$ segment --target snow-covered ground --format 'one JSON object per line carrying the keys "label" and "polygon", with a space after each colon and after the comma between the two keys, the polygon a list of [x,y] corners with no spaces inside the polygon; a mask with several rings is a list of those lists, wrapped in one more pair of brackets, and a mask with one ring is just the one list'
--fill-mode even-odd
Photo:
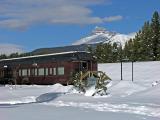
{"label": "snow-covered ground", "polygon": [[100,64],[98,65],[98,69],[106,72],[112,79],[112,85],[108,89],[108,95],[104,96],[92,96],[81,94],[76,91],[73,86],[63,86],[59,84],[52,85],[48,86],[39,86],[35,85],[29,86],[0,86],[0,120],[74,120],[91,120],[140,120],[160,120],[160,61],[157,62],[138,62],[134,63],[134,82],[131,81],[131,75],[132,71],[131,67],[131,63],[123,63],[123,81],[120,80],[120,63]]}

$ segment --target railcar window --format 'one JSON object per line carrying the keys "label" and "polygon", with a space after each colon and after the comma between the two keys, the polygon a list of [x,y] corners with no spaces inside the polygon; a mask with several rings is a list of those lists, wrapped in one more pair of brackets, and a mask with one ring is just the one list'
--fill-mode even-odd
{"label": "railcar window", "polygon": [[3,77],[3,72],[1,70],[1,77]]}
{"label": "railcar window", "polygon": [[1,76],[4,77],[4,71],[1,71]]}
{"label": "railcar window", "polygon": [[45,68],[45,75],[48,75],[48,68]]}
{"label": "railcar window", "polygon": [[22,76],[27,76],[27,69],[22,69]]}
{"label": "railcar window", "polygon": [[38,74],[37,68],[35,68],[35,73],[34,71],[36,77]]}
{"label": "railcar window", "polygon": [[33,77],[35,74],[35,69],[30,69],[30,73]]}
{"label": "railcar window", "polygon": [[21,73],[21,69],[19,69],[18,74],[19,72],[19,76],[23,75]]}
{"label": "railcar window", "polygon": [[31,73],[29,68],[28,71],[28,76],[30,76],[30,72]]}
{"label": "railcar window", "polygon": [[44,68],[40,68],[39,67],[38,72],[40,76],[45,75],[45,73]]}
{"label": "railcar window", "polygon": [[53,75],[56,75],[57,74],[56,69],[57,68],[53,68]]}
{"label": "railcar window", "polygon": [[52,75],[53,73],[53,71],[51,67],[49,70],[49,74]]}
{"label": "railcar window", "polygon": [[64,75],[64,67],[58,67],[58,75]]}

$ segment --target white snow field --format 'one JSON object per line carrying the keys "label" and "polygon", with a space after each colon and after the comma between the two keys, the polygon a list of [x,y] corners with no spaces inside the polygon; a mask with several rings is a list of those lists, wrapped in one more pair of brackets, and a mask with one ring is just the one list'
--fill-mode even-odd
{"label": "white snow field", "polygon": [[131,63],[123,63],[123,81],[120,80],[120,63],[99,64],[98,69],[106,72],[112,79],[112,85],[108,89],[108,95],[104,96],[95,96],[93,97],[89,95],[90,91],[87,91],[87,95],[85,95],[76,91],[73,86],[63,86],[59,84],[52,85],[48,86],[41,86],[33,85],[29,86],[25,85],[21,86],[0,86],[0,120],[160,120],[160,61],[155,62],[138,62],[134,63],[134,82],[131,81]]}

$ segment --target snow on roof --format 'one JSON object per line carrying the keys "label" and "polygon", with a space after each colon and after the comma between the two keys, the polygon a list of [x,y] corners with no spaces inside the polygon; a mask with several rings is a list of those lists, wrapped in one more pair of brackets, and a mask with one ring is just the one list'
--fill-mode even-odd
{"label": "snow on roof", "polygon": [[75,53],[79,52],[77,53],[82,52],[88,53],[90,52],[82,51],[68,51],[70,52],[66,52],[54,53],[49,54],[37,55],[29,56],[23,57],[13,58],[5,59],[1,59],[0,62],[2,61],[15,60],[29,58],[34,58],[39,57],[50,56],[54,55],[52,56],[56,55],[60,55],[74,53]]}

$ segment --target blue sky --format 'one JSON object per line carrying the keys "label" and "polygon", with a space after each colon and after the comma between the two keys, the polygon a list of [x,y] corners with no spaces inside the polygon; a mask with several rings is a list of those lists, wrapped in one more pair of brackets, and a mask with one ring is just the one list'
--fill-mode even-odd
{"label": "blue sky", "polygon": [[50,47],[70,45],[75,41],[90,34],[90,33],[95,26],[99,26],[104,27],[110,31],[115,31],[121,33],[127,34],[135,32],[139,30],[142,26],[145,21],[150,20],[152,15],[154,11],[160,12],[160,0],[99,0],[1,0],[0,3],[0,53],[2,53],[1,48],[4,48],[3,51],[12,47],[20,51],[22,49],[26,51],[31,51],[37,48]]}

